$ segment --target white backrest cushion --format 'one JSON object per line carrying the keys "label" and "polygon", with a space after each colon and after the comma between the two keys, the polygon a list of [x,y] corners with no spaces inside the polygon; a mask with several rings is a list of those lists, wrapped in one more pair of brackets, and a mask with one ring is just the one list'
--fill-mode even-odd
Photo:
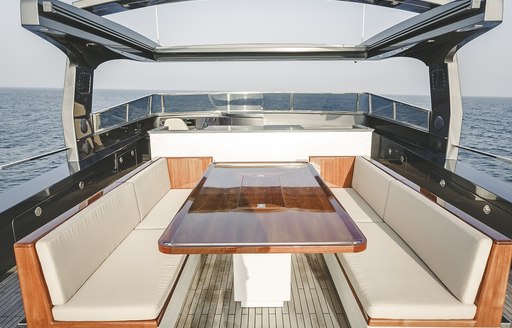
{"label": "white backrest cushion", "polygon": [[491,239],[459,219],[433,202],[409,187],[398,181],[392,181],[390,188],[384,220],[413,250],[425,263],[452,293],[456,297],[462,302],[468,304],[474,303],[489,255],[492,244]]}
{"label": "white backrest cushion", "polygon": [[378,215],[382,218],[384,215],[389,187],[390,182],[395,179],[362,157],[356,157],[353,176],[352,185],[353,189],[369,204]]}
{"label": "white backrest cushion", "polygon": [[169,118],[165,120],[164,125],[165,126],[169,129],[168,130],[174,131],[185,130],[189,130],[189,129],[187,125],[182,119],[178,118]]}
{"label": "white backrest cushion", "polygon": [[99,266],[134,228],[140,221],[139,212],[132,184],[123,184],[93,203],[50,232],[36,243],[37,252],[53,305],[61,305],[66,303],[76,292]]}
{"label": "white backrest cushion", "polygon": [[167,161],[165,158],[161,158],[127,181],[135,186],[134,187],[140,213],[141,221],[148,214],[155,205],[170,189],[170,182]]}

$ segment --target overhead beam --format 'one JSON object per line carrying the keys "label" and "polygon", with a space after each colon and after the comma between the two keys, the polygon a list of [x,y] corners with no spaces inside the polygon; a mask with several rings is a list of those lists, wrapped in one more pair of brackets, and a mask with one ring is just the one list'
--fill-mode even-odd
{"label": "overhead beam", "polygon": [[332,45],[306,44],[227,44],[223,45],[184,46],[162,47],[157,48],[155,56],[158,61],[245,61],[253,60],[257,61],[268,60],[362,60],[366,59],[366,48],[358,46]]}

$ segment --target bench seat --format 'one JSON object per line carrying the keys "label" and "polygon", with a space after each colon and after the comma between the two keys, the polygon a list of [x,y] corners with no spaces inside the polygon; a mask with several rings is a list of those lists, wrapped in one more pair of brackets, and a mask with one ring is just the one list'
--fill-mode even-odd
{"label": "bench seat", "polygon": [[363,222],[384,222],[379,216],[365,200],[352,188],[330,188],[334,195],[342,205],[347,212],[356,223]]}
{"label": "bench seat", "polygon": [[354,162],[354,167],[352,183],[352,188],[331,188],[332,192],[348,213],[355,222],[382,222],[386,208],[388,194],[391,182],[396,180],[381,170],[377,170],[365,159],[361,157],[357,157]]}
{"label": "bench seat", "polygon": [[371,318],[392,319],[415,319],[419,320],[432,319],[473,319],[477,307],[473,304],[465,304],[461,302],[451,294],[424,263],[391,228],[384,223],[358,223],[359,227],[367,238],[368,242],[367,248],[364,252],[358,253],[336,254],[358,298],[366,312]]}
{"label": "bench seat", "polygon": [[162,158],[153,163],[149,169],[144,170],[128,180],[127,182],[133,186],[137,200],[141,221],[135,229],[166,229],[189,195],[192,189],[172,189],[169,176],[167,160]]}
{"label": "bench seat", "polygon": [[55,319],[62,321],[112,321],[145,320],[155,319],[162,310],[186,257],[182,255],[172,255],[160,253],[156,245],[164,230],[134,230],[126,238],[101,265],[67,303],[58,306],[54,306],[52,311]]}
{"label": "bench seat", "polygon": [[351,188],[331,188],[332,192],[361,230],[368,240],[366,250],[360,253],[324,254],[327,265],[352,327],[397,326],[432,327],[458,326],[465,327],[483,326],[498,327],[500,320],[510,263],[511,245],[509,239],[497,243],[488,230],[481,230],[449,212],[430,198],[422,194],[420,188],[395,179],[369,160],[358,156],[354,162]]}
{"label": "bench seat", "polygon": [[200,255],[178,255],[161,253],[158,248],[158,239],[190,193],[190,189],[186,190],[171,189],[167,159],[159,159],[140,168],[127,180],[122,181],[84,203],[15,244],[15,249],[22,293],[28,326],[41,328],[62,327],[119,327],[144,328],[173,327],[177,320],[193,277],[200,262]]}
{"label": "bench seat", "polygon": [[65,304],[81,287],[97,269],[103,263],[140,221],[135,193],[131,185],[125,184],[116,188],[57,227],[41,238],[35,243],[39,259],[52,302],[56,306]]}
{"label": "bench seat", "polygon": [[152,209],[147,214],[135,229],[165,229],[169,224],[181,207],[193,189],[170,189]]}

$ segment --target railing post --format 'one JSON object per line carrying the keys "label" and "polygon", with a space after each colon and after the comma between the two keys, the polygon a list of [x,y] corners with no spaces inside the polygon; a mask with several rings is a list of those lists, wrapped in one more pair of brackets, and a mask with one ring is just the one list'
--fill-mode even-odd
{"label": "railing post", "polygon": [[126,104],[126,109],[125,122],[128,122],[129,120],[129,103]]}
{"label": "railing post", "polygon": [[164,95],[160,95],[161,104],[162,112],[163,113],[165,113],[164,96]]}
{"label": "railing post", "polygon": [[394,101],[392,101],[392,110],[393,120],[395,120],[396,122],[397,118],[397,113],[396,102]]}
{"label": "railing post", "polygon": [[368,94],[368,108],[369,114],[372,114],[373,111],[372,106],[372,96],[369,92]]}
{"label": "railing post", "polygon": [[231,94],[229,93],[226,94],[227,104],[227,112],[229,113],[231,109],[231,102],[230,104],[231,98]]}
{"label": "railing post", "polygon": [[98,114],[97,113],[93,113],[91,116],[92,124],[93,128],[93,132],[98,131],[96,130],[100,130],[99,129]]}

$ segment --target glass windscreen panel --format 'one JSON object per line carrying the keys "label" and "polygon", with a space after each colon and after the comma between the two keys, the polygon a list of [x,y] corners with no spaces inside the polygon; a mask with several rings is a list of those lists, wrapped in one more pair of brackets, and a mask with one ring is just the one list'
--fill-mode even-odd
{"label": "glass windscreen panel", "polygon": [[156,114],[163,113],[163,97],[162,95],[158,95],[154,94],[156,95],[151,95],[151,100],[150,113],[152,114]]}
{"label": "glass windscreen panel", "polygon": [[390,119],[393,119],[393,101],[389,99],[377,96],[376,96],[371,95],[371,111],[372,115]]}
{"label": "glass windscreen panel", "polygon": [[259,93],[235,94],[226,93],[224,94],[214,94],[210,95],[210,99],[212,103],[218,110],[223,111],[237,110],[238,111],[254,111],[263,109],[263,95]]}
{"label": "glass windscreen panel", "polygon": [[287,111],[291,110],[293,106],[291,94],[289,93],[264,93],[263,96],[263,105],[262,103],[263,110],[270,111]]}
{"label": "glass windscreen panel", "polygon": [[358,94],[353,93],[341,94],[306,93],[302,93],[298,94],[294,94],[293,101],[293,110],[318,111],[352,112],[357,111],[357,104]]}
{"label": "glass windscreen panel", "polygon": [[404,103],[391,99],[379,96],[368,94],[368,103],[369,111],[373,117],[374,116],[387,119],[428,130],[429,126],[430,114],[431,111],[428,109]]}
{"label": "glass windscreen panel", "polygon": [[95,118],[95,131],[110,128],[151,116],[166,113],[217,112],[263,111],[300,112],[367,113],[373,116],[387,119],[428,130],[430,110],[401,102],[388,98],[367,93],[280,93],[221,93],[179,94],[156,94],[144,97],[94,113]]}
{"label": "glass windscreen panel", "polygon": [[138,99],[131,102],[127,104],[128,108],[128,121],[132,121],[138,119],[146,117],[150,114],[150,108],[149,104],[151,97],[143,97],[145,98]]}
{"label": "glass windscreen panel", "polygon": [[397,102],[396,105],[396,121],[402,122],[421,127],[428,129],[429,123],[429,115],[427,110],[410,105]]}
{"label": "glass windscreen panel", "polygon": [[358,93],[359,99],[359,111],[365,113],[369,113],[370,111],[370,102],[369,97],[370,99],[370,94],[366,93],[360,93],[359,95]]}
{"label": "glass windscreen panel", "polygon": [[153,96],[151,107],[151,113],[177,113],[218,111],[222,112],[239,111],[297,111],[340,112],[368,112],[368,94],[349,93],[343,94],[321,93],[275,93],[223,93],[201,94],[179,94],[161,95]]}
{"label": "glass windscreen panel", "polygon": [[291,93],[217,93],[215,94],[194,94],[172,95],[162,95],[164,112],[169,113],[191,112],[198,111],[259,111],[263,110],[278,111],[287,111],[292,109]]}
{"label": "glass windscreen panel", "polygon": [[123,104],[108,109],[104,111],[100,112],[96,114],[96,129],[103,129],[107,128],[121,124],[126,123],[127,119],[127,104]]}
{"label": "glass windscreen panel", "polygon": [[108,108],[98,112],[93,113],[95,131],[106,129],[149,117],[153,112],[153,102],[155,102],[156,109],[158,109],[158,96],[146,96],[125,103]]}
{"label": "glass windscreen panel", "polygon": [[163,101],[164,111],[167,113],[191,112],[198,111],[213,111],[218,110],[212,102],[209,94],[189,94],[187,95],[163,95]]}

